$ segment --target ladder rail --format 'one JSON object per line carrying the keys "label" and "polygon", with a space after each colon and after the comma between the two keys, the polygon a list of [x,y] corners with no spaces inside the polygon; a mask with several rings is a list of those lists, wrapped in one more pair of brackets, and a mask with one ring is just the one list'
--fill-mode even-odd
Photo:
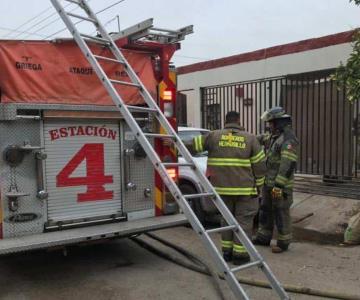
{"label": "ladder rail", "polygon": [[[54,6],[67,27],[69,29],[80,48],[108,92],[116,106],[122,114],[126,122],[138,140],[145,150],[150,160],[168,188],[175,198],[180,207],[191,224],[202,240],[211,246],[208,251],[220,270],[228,280],[227,281],[235,295],[244,299],[249,299],[242,287],[237,280],[234,274],[229,268],[223,258],[219,254],[216,246],[199,221],[177,185],[168,174],[166,166],[161,162],[160,158],[154,150],[151,145],[145,134],[137,123],[105,72],[100,65],[84,39],[85,35],[80,33],[72,22],[70,17],[60,4],[59,0],[50,0]],[[273,289],[280,295],[282,299],[289,299],[286,293],[258,252],[232,214],[208,180],[205,175],[199,169],[189,151],[181,141],[175,130],[171,125],[163,114],[159,112],[156,116],[160,124],[168,134],[174,136],[174,141],[175,145],[186,161],[195,165],[193,169],[206,192],[214,194],[213,202],[228,224],[237,224],[234,233],[239,239],[247,250],[253,261],[262,261],[261,266]],[[130,79],[134,84],[139,85],[139,92],[143,98],[148,107],[156,110],[161,111],[149,92],[140,80],[112,39],[100,22],[96,15],[84,0],[79,0],[78,5],[83,8],[93,22],[101,36],[98,40],[106,43],[117,61],[125,61],[124,67]]]}

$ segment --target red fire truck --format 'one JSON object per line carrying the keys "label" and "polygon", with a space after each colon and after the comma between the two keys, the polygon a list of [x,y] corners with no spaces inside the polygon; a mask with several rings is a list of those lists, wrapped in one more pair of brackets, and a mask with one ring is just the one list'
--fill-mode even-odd
{"label": "red fire truck", "polygon": [[[4,254],[83,242],[91,240],[118,237],[183,224],[186,220],[178,211],[177,206],[165,189],[159,177],[120,114],[116,109],[99,80],[76,44],[72,39],[58,39],[50,41],[0,40],[0,153],[0,254]],[[174,72],[169,69],[170,58],[180,46],[179,41],[192,31],[192,26],[173,31],[154,28],[151,19],[112,35],[114,40],[151,94],[158,99],[159,105],[172,125],[176,126],[175,105],[176,85]],[[176,153],[160,140],[152,139],[157,151],[164,161],[176,161]],[[142,99],[131,89],[123,86],[118,91],[127,104],[143,106]],[[136,115],[138,124],[152,132],[160,131],[148,116],[140,112]],[[109,64],[107,71],[115,79],[127,81],[127,75],[120,65]],[[95,54],[105,56],[107,49],[95,43],[90,45]],[[179,171],[170,168],[169,172],[175,178]]]}

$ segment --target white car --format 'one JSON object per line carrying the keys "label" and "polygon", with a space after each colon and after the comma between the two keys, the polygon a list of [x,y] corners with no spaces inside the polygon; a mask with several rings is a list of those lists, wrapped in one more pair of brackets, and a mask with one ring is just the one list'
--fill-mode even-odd
{"label": "white car", "polygon": [[[191,167],[179,167],[179,187],[181,191],[185,194],[192,194],[201,193],[201,187]],[[200,199],[193,199],[189,200],[192,207],[195,213],[201,222],[206,220],[204,219],[209,219],[216,211],[213,203],[209,201],[209,199],[202,198]],[[209,130],[200,128],[186,127],[178,127],[178,135],[186,145],[192,142],[193,138],[199,135],[203,135],[209,132]],[[205,173],[206,172],[207,158],[207,151],[200,153],[193,156],[194,160],[200,170]],[[184,158],[179,157],[179,162],[185,162]]]}

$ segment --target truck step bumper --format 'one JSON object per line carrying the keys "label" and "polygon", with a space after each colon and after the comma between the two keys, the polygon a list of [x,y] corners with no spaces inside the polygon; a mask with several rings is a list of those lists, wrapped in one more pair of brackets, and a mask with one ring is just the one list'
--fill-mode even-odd
{"label": "truck step bumper", "polygon": [[26,236],[10,238],[6,238],[0,241],[0,255],[1,255],[38,249],[44,249],[58,246],[75,244],[92,240],[96,240],[115,237],[122,237],[140,233],[152,231],[182,225],[187,223],[185,216],[182,214],[176,214],[178,215],[162,216],[123,222],[99,225],[53,232],[44,233]]}

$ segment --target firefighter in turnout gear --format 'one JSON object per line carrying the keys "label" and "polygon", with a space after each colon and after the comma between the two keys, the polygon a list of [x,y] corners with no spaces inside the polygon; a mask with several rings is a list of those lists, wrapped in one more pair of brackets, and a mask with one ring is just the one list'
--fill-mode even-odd
{"label": "firefighter in turnout gear", "polygon": [[294,173],[296,169],[298,141],[291,127],[291,116],[286,114],[283,108],[279,107],[274,107],[264,113],[261,119],[269,124],[271,132],[270,141],[267,145],[266,152],[266,161],[267,171],[262,196],[259,213],[259,228],[256,237],[253,242],[258,245],[265,245],[269,246],[271,241],[275,224],[278,232],[277,243],[272,248],[272,252],[276,253],[280,253],[287,250],[292,237],[291,224],[290,207],[293,201],[293,189]]}
{"label": "firefighter in turnout gear", "polygon": [[[208,151],[207,171],[210,181],[227,206],[249,237],[251,237],[253,220],[258,208],[258,203],[257,199],[258,191],[264,183],[266,170],[265,161],[265,154],[255,135],[246,132],[240,125],[240,115],[236,111],[227,112],[224,129],[212,131],[209,134],[195,137],[193,143],[196,152]],[[224,259],[238,265],[250,261],[249,255],[239,240],[234,236],[232,231],[227,231],[222,233],[222,248]],[[222,226],[228,225],[222,219]]]}

